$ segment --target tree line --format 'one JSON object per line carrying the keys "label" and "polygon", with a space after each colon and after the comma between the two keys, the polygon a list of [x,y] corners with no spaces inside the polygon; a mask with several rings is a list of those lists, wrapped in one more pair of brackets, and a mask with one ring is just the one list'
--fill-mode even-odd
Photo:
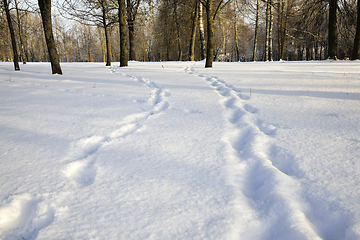
{"label": "tree line", "polygon": [[20,70],[18,61],[29,62],[51,61],[52,73],[61,74],[60,62],[105,62],[108,67],[113,61],[120,62],[120,66],[127,66],[129,60],[142,61],[196,61],[205,60],[205,67],[212,67],[212,61],[263,61],[296,60],[359,59],[360,51],[360,1],[352,0],[156,0],[67,0],[52,3],[51,0],[39,0],[35,5],[25,0],[1,0],[0,25],[0,61],[13,61],[15,70]]}

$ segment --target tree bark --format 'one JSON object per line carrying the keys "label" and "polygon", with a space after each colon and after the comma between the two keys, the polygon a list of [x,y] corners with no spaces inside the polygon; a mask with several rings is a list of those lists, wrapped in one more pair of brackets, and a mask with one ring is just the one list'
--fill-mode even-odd
{"label": "tree bark", "polygon": [[358,0],[357,5],[357,22],[356,33],[354,41],[354,45],[352,55],[352,60],[355,60],[360,58],[360,0]]}
{"label": "tree bark", "polygon": [[128,45],[129,49],[128,51],[129,53],[129,57],[128,55],[129,60],[136,60],[136,56],[135,37],[135,21],[141,0],[126,0],[126,13],[125,19],[127,20],[129,35]]}
{"label": "tree bark", "polygon": [[257,0],[256,7],[256,11],[255,28],[254,40],[253,55],[253,61],[256,61],[257,43],[258,37],[258,33],[259,17],[259,11],[260,7],[259,4],[259,0]]}
{"label": "tree bark", "polygon": [[267,60],[272,61],[273,61],[273,39],[272,35],[273,27],[273,13],[272,4],[272,0],[269,0],[269,57],[268,55],[269,59]]}
{"label": "tree bark", "polygon": [[104,40],[103,35],[99,26],[97,29],[98,30],[99,38],[101,44],[102,58],[103,62],[106,62],[106,57],[104,44]]}
{"label": "tree bark", "polygon": [[8,24],[9,29],[11,38],[13,53],[13,59],[14,67],[15,71],[19,71],[20,69],[18,61],[17,47],[16,42],[13,26],[12,24],[10,12],[7,0],[3,0],[5,10]]}
{"label": "tree bark", "polygon": [[106,14],[104,1],[101,1],[102,6],[102,21],[105,34],[105,41],[107,53],[106,64],[106,66],[111,66],[112,56],[111,52],[110,37],[109,30],[108,28],[106,18],[107,20]]}
{"label": "tree bark", "polygon": [[205,33],[203,19],[203,7],[202,3],[200,3],[199,8],[199,33],[200,37],[201,51],[201,60],[205,59],[206,55],[206,50],[205,48],[206,44],[205,37]]}
{"label": "tree bark", "polygon": [[19,32],[20,48],[21,57],[23,64],[26,64],[26,59],[24,47],[23,41],[22,30],[20,17],[18,7],[17,0],[15,0],[15,5],[17,14],[18,26]]}
{"label": "tree bark", "polygon": [[189,56],[189,61],[195,61],[195,40],[196,36],[197,24],[199,16],[198,15],[199,2],[200,1],[196,0],[195,3],[194,13],[192,21],[192,29],[190,39]]}
{"label": "tree bark", "polygon": [[207,21],[207,42],[206,57],[206,61],[205,68],[211,68],[212,66],[213,59],[214,43],[214,23],[212,5],[212,0],[208,0],[206,1]]}
{"label": "tree bark", "polygon": [[240,50],[238,40],[238,34],[237,17],[237,0],[234,0],[234,37],[236,52],[236,59],[234,60],[239,61],[240,61]]}
{"label": "tree bark", "polygon": [[268,61],[269,57],[269,25],[270,21],[269,6],[268,2],[266,2],[266,16],[265,14],[266,21],[266,25],[265,42],[265,59],[263,60]]}
{"label": "tree bark", "polygon": [[39,6],[42,19],[45,37],[46,42],[48,50],[50,61],[51,62],[52,74],[62,74],[62,71],[60,65],[58,56],[54,39],[53,34],[52,28],[51,9],[51,0],[38,0],[38,4]]}
{"label": "tree bark", "polygon": [[133,60],[134,61],[136,57],[135,46],[135,33],[134,22],[135,20],[133,16],[133,12],[131,0],[127,0],[126,10],[127,16],[127,21],[129,37],[128,46],[129,44],[129,57],[128,55],[129,60]]}
{"label": "tree bark", "polygon": [[128,40],[127,35],[126,16],[126,11],[125,0],[118,0],[119,10],[119,22],[120,42],[120,67],[124,67],[128,66]]}
{"label": "tree bark", "polygon": [[279,60],[282,60],[283,58],[284,47],[285,41],[285,31],[286,33],[285,26],[285,11],[284,13],[285,1],[283,0],[279,0],[278,3],[278,28],[277,26],[278,34],[278,42],[279,56]]}
{"label": "tree bark", "polygon": [[178,53],[178,61],[182,61],[182,55],[181,38],[180,29],[180,25],[178,21],[177,10],[178,5],[178,1],[176,0],[174,2],[173,9],[174,7],[174,19],[176,27],[177,37]]}
{"label": "tree bark", "polygon": [[335,60],[337,57],[337,14],[338,0],[329,0],[329,16],[328,35],[328,58],[331,59]]}
{"label": "tree bark", "polygon": [[129,40],[129,60],[136,60],[136,56],[135,39],[135,34],[134,21],[131,20],[130,22],[128,19]]}

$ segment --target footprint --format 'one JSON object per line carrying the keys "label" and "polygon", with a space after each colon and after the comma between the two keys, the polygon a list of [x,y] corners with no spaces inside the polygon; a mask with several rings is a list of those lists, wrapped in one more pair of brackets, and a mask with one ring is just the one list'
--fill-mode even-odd
{"label": "footprint", "polygon": [[235,106],[236,99],[233,97],[226,99],[223,104],[224,104],[225,107],[230,108],[234,108]]}
{"label": "footprint", "polygon": [[220,95],[224,96],[224,97],[229,95],[230,91],[231,90],[223,86],[219,86],[216,90],[218,91]]}
{"label": "footprint", "polygon": [[122,122],[125,124],[134,123],[136,123],[145,119],[149,117],[150,113],[148,112],[143,112],[141,113],[137,113],[129,115],[125,117],[124,118]]}
{"label": "footprint", "polygon": [[295,161],[294,156],[293,156],[285,151],[285,150],[280,148],[275,145],[274,145],[269,148],[269,150],[268,155],[269,159],[274,167],[275,167],[280,171],[287,175],[291,176],[295,175],[299,177],[303,174],[301,172],[295,163]]}
{"label": "footprint", "polygon": [[163,111],[167,109],[169,106],[168,102],[163,102],[165,101],[161,102],[155,106],[151,114],[149,115],[152,115]]}
{"label": "footprint", "polygon": [[238,96],[240,99],[245,100],[249,100],[250,99],[250,95],[247,95],[240,93],[239,92]]}
{"label": "footprint", "polygon": [[63,170],[64,175],[74,181],[79,187],[83,187],[91,185],[94,181],[96,173],[96,169],[94,167],[95,157],[94,155],[102,145],[102,144],[108,139],[100,136],[92,136],[92,137],[81,139],[75,143],[71,150],[69,156],[65,159],[69,162]]}
{"label": "footprint", "polygon": [[240,109],[237,109],[233,111],[230,116],[229,119],[228,119],[230,123],[234,124],[238,122],[242,117],[245,113],[244,111]]}
{"label": "footprint", "polygon": [[162,101],[161,94],[161,90],[159,89],[155,89],[153,90],[152,90],[150,98],[148,100],[149,104],[154,106],[160,102]]}
{"label": "footprint", "polygon": [[45,202],[41,196],[32,196],[28,193],[20,195],[15,195],[10,197],[8,204],[0,208],[0,239],[35,239],[38,234],[40,230],[50,225],[54,221],[55,211],[50,205],[49,203]]}
{"label": "footprint", "polygon": [[64,170],[63,171],[64,174],[69,178],[74,181],[77,186],[81,187],[85,187],[90,185],[94,182],[96,174],[96,170],[94,166],[95,157],[91,156],[86,159],[73,162],[68,164]]}
{"label": "footprint", "polygon": [[255,136],[253,131],[251,128],[247,128],[239,131],[235,131],[233,136],[231,137],[230,138],[230,143],[232,147],[236,150],[241,158],[246,159],[250,157],[251,155],[251,146],[250,146],[253,141]]}
{"label": "footprint", "polygon": [[254,107],[250,106],[252,105],[246,104],[245,103],[244,108],[245,110],[251,113],[257,113],[258,111],[258,109]]}
{"label": "footprint", "polygon": [[213,81],[211,80],[213,79],[208,80],[213,82],[211,82],[211,84],[210,85],[214,87],[220,86],[218,85],[220,84],[216,81]]}
{"label": "footprint", "polygon": [[94,135],[90,137],[81,139],[76,142],[71,148],[69,156],[67,158],[68,161],[71,161],[83,159],[90,155],[91,155],[97,151],[106,140],[106,138],[99,136]]}
{"label": "footprint", "polygon": [[130,123],[122,126],[118,129],[111,133],[110,136],[112,138],[122,138],[133,133],[142,127],[140,124],[136,123]]}
{"label": "footprint", "polygon": [[269,135],[270,136],[275,134],[277,129],[276,128],[276,127],[270,124],[267,124],[262,121],[263,120],[258,119],[256,123],[256,124],[260,130],[261,131],[267,135]]}

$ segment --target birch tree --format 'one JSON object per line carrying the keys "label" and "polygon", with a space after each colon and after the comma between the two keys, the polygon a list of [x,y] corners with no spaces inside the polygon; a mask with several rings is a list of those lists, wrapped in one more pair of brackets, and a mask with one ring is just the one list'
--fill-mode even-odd
{"label": "birch tree", "polygon": [[204,20],[204,16],[203,5],[201,2],[199,5],[199,29],[200,43],[201,47],[200,45],[201,60],[205,59],[206,55],[206,44],[205,35]]}

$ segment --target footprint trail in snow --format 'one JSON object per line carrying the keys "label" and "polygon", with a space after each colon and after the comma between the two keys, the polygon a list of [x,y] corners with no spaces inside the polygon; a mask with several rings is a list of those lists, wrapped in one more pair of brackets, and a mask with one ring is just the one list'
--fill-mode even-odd
{"label": "footprint trail in snow", "polygon": [[45,199],[45,197],[39,195],[22,194],[18,195],[13,195],[9,197],[7,203],[4,207],[0,208],[0,238],[4,237],[4,239],[12,240],[29,239],[36,239],[37,236],[40,230],[50,225],[54,221],[55,215],[55,211],[51,203]]}
{"label": "footprint trail in snow", "polygon": [[[132,114],[125,117],[120,124],[120,127],[106,136],[92,136],[78,140],[72,146],[69,154],[66,158],[67,163],[63,171],[63,173],[79,187],[85,187],[90,185],[94,182],[96,174],[96,169],[94,165],[97,156],[97,152],[104,143],[108,143],[113,140],[123,138],[135,132],[141,128],[144,120],[167,109],[169,103],[165,100],[168,95],[167,92],[152,81],[144,78],[139,78],[124,74],[123,75],[130,78],[151,89],[151,94],[149,99],[148,97],[148,103],[153,107],[150,111]],[[112,66],[109,69],[112,74],[117,74],[117,67]]]}
{"label": "footprint trail in snow", "polygon": [[[226,156],[228,163],[228,183],[233,186],[236,196],[233,202],[238,216],[236,226],[230,233],[231,238],[245,237],[247,239],[286,239],[286,236],[295,236],[299,239],[320,239],[315,226],[310,221],[307,217],[311,211],[310,207],[302,197],[301,184],[299,180],[301,174],[293,160],[293,156],[277,146],[274,139],[277,128],[256,117],[258,110],[246,102],[250,99],[250,94],[245,94],[240,90],[215,77],[210,77],[203,75],[197,76],[206,80],[210,85],[221,97],[220,104],[224,106],[226,130],[223,136],[223,141],[226,145]],[[195,74],[193,70],[187,70],[186,73]],[[284,228],[278,229],[281,224]]]}
{"label": "footprint trail in snow", "polygon": [[[56,193],[49,193],[32,195],[28,194],[14,195],[9,196],[6,203],[0,209],[0,238],[10,240],[24,240],[36,239],[40,230],[48,226],[54,221],[57,211],[67,211],[67,206],[62,206],[62,200],[78,188],[83,188],[89,186],[95,182],[97,168],[94,165],[97,159],[98,151],[105,143],[110,143],[115,140],[124,138],[140,129],[143,125],[145,120],[167,109],[168,105],[166,98],[169,94],[153,82],[147,79],[134,77],[129,75],[124,75],[130,78],[149,88],[151,92],[148,102],[152,108],[152,110],[133,114],[127,116],[119,123],[119,127],[105,136],[101,136],[95,135],[83,138],[73,142],[67,155],[63,160],[65,165],[62,169],[62,173],[72,182],[76,189],[70,190],[65,190],[60,187],[60,192]],[[118,70],[114,67],[110,67],[110,72],[116,74]]]}

